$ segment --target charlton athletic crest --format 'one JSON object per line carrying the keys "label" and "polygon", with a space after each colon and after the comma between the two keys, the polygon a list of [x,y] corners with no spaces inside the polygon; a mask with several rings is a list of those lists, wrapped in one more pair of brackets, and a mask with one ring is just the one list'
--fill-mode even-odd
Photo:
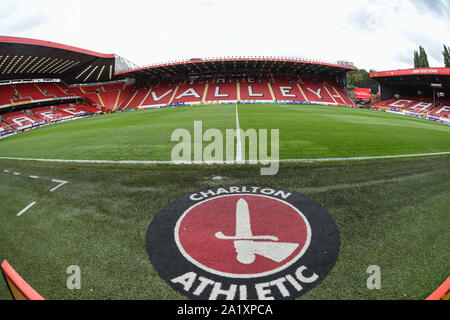
{"label": "charlton athletic crest", "polygon": [[173,288],[191,299],[212,300],[256,300],[295,299],[321,283],[337,261],[340,245],[339,232],[334,222],[326,210],[314,201],[300,194],[280,189],[256,186],[225,186],[188,194],[175,201],[158,213],[149,227],[147,234],[147,250],[151,262],[160,276]]}

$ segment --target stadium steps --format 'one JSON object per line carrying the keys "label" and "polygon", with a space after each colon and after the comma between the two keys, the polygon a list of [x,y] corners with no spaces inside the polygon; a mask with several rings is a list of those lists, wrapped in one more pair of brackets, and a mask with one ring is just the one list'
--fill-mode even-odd
{"label": "stadium steps", "polygon": [[4,125],[3,126],[8,128],[9,129],[15,131],[13,132],[17,132],[17,130],[1,119],[2,118],[0,114],[0,124],[0,125]]}
{"label": "stadium steps", "polygon": [[205,100],[207,96],[209,85],[209,83],[206,83],[202,98],[202,103],[205,104]]}
{"label": "stadium steps", "polygon": [[[139,92],[139,90],[137,90],[133,92],[132,90],[129,95],[129,96],[126,97],[122,102],[120,106],[121,109],[123,110],[129,107],[132,102],[135,98]],[[130,100],[127,100],[128,99]]]}
{"label": "stadium steps", "polygon": [[125,89],[125,85],[123,89],[123,90],[119,90],[118,95],[117,93],[117,97],[115,101],[114,106],[112,111],[116,111],[120,97],[124,89]]}
{"label": "stadium steps", "polygon": [[304,101],[310,102],[309,101],[306,96],[300,84],[301,83],[296,83],[296,85],[300,91],[304,99]]}
{"label": "stadium steps", "polygon": [[55,85],[62,93],[63,91],[63,94],[70,96],[75,95],[71,92],[69,91],[71,90],[67,90],[71,93],[69,94],[62,88],[61,87],[59,84],[55,83]]}
{"label": "stadium steps", "polygon": [[11,101],[15,94],[18,94],[14,88],[13,86],[9,85],[2,85],[4,86],[0,86],[0,105],[4,105],[12,103],[12,101]]}
{"label": "stadium steps", "polygon": [[176,96],[177,93],[180,86],[181,85],[177,85],[168,104],[170,105]]}
{"label": "stadium steps", "polygon": [[[278,100],[275,97],[275,96],[272,85],[270,82],[267,82],[267,86],[268,84],[269,91],[271,95],[272,99],[274,102]],[[272,77],[273,79],[273,76]]]}
{"label": "stadium steps", "polygon": [[327,92],[334,102],[334,103],[338,104],[338,103],[335,98],[331,93],[328,88],[328,86],[327,82],[324,82],[323,87]]}
{"label": "stadium steps", "polygon": [[[338,103],[338,104],[344,104],[344,105],[348,104],[335,88],[334,86],[330,86],[330,89],[333,94],[332,95],[335,99]],[[340,101],[340,103],[336,100],[337,99],[341,100]]]}
{"label": "stadium steps", "polygon": [[48,96],[46,97],[52,96],[50,97],[56,98],[56,95],[53,94],[47,91],[47,95],[38,85],[39,84],[34,83],[34,85],[37,89],[43,96]]}
{"label": "stadium steps", "polygon": [[141,101],[138,106],[138,108],[142,106],[142,104],[143,106],[145,102],[149,96],[152,90],[152,88],[150,88],[149,90],[148,88],[148,92],[147,92],[144,97]]}
{"label": "stadium steps", "polygon": [[236,83],[237,89],[237,101],[241,102],[239,101],[241,101],[241,96],[240,91],[241,93],[240,86],[240,82],[238,82]]}

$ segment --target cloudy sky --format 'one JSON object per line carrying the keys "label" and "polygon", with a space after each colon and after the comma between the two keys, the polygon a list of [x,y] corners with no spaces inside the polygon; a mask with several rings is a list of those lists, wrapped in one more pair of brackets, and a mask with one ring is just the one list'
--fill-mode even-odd
{"label": "cloudy sky", "polygon": [[290,0],[146,0],[109,1],[97,0],[38,0],[0,0],[0,35],[25,37],[57,42],[103,53],[115,53],[139,65],[197,57],[246,56],[276,56],[299,57],[335,62],[341,60],[354,62],[357,67],[366,69],[385,70],[413,67],[413,52],[421,45],[426,49],[431,67],[443,67],[443,44],[450,45],[450,0],[348,0],[336,1],[316,0],[312,1]]}

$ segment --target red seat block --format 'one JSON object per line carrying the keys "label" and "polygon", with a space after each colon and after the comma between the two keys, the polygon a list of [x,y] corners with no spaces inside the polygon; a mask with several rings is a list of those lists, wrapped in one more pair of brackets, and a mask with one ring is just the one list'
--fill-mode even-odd
{"label": "red seat block", "polygon": [[271,94],[269,87],[268,79],[261,79],[261,82],[255,78],[249,77],[244,79],[240,84],[240,101],[272,101],[274,100]]}
{"label": "red seat block", "polygon": [[206,102],[225,101],[237,101],[238,96],[237,93],[237,85],[236,81],[230,80],[232,81],[226,81],[226,79],[219,79],[219,81],[216,80],[208,84],[208,88],[207,93],[205,99]]}

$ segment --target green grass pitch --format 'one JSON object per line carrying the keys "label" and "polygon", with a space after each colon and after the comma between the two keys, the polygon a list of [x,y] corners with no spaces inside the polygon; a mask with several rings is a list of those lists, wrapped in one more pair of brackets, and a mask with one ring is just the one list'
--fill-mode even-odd
{"label": "green grass pitch", "polygon": [[[450,151],[450,127],[429,121],[385,113],[359,109],[336,108],[319,106],[265,105],[239,105],[239,120],[241,129],[280,129],[280,159],[293,159],[370,156],[444,152]],[[31,131],[0,141],[0,156],[13,157],[63,159],[118,160],[170,160],[171,152],[176,143],[170,141],[172,132],[178,128],[184,128],[193,132],[194,120],[203,120],[203,131],[211,128],[224,129],[234,129],[236,125],[235,105],[221,105],[184,108],[150,110],[108,115],[63,123]]]}
{"label": "green grass pitch", "polygon": [[[146,231],[156,213],[183,194],[224,184],[259,184],[292,190],[304,194],[327,208],[340,230],[341,250],[337,264],[325,281],[300,299],[424,299],[447,278],[450,265],[448,238],[450,195],[450,155],[428,157],[381,160],[314,163],[282,163],[276,176],[260,176],[260,165],[147,165],[52,163],[10,160],[0,160],[0,258],[6,258],[31,286],[47,299],[184,299],[181,295],[170,288],[157,274],[149,261],[145,246]],[[244,129],[253,128],[280,129],[280,159],[293,159],[370,156],[446,152],[450,151],[450,127],[427,121],[366,110],[312,106],[264,105],[239,105],[240,126]],[[194,120],[202,120],[204,128],[235,129],[235,105],[222,105],[133,112],[106,115],[49,126],[0,140],[0,157],[112,160],[170,160],[171,150],[176,143],[170,142],[170,134],[177,128],[192,129]],[[81,266],[82,290],[68,290],[66,268],[71,265]],[[367,290],[367,267],[377,264],[381,269],[382,290]],[[49,191],[58,184],[52,179],[64,180],[69,182],[55,192]],[[7,299],[10,293],[0,281],[0,298]],[[16,214],[33,201],[37,204],[18,218]],[[213,181],[213,176],[223,176],[223,181]]]}

